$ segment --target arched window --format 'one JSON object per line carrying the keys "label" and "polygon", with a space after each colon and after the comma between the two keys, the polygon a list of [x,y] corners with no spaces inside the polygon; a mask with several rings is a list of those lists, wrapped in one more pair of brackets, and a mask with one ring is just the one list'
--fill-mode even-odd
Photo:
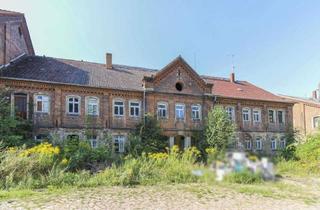
{"label": "arched window", "polygon": [[255,144],[256,150],[262,150],[262,141],[261,137],[257,137],[255,141],[256,145]]}

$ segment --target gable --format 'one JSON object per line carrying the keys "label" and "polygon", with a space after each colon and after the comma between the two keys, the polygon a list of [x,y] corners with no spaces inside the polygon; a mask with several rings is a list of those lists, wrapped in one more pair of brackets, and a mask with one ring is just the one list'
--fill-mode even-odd
{"label": "gable", "polygon": [[212,86],[204,81],[187,63],[183,60],[181,56],[180,56],[174,60],[157,73],[154,78],[149,78],[152,82],[153,90],[157,92],[163,92],[174,93],[185,94],[202,95],[205,93],[210,92]]}

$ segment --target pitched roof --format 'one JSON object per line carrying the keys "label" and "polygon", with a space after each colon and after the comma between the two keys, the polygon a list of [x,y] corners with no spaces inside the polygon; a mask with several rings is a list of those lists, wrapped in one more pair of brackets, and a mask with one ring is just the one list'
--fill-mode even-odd
{"label": "pitched roof", "polygon": [[[56,58],[40,56],[25,56],[12,63],[7,67],[0,70],[0,77],[5,78],[39,81],[46,82],[94,87],[115,89],[137,91],[143,91],[142,83],[143,77],[150,77],[155,75],[160,71],[152,69],[113,64],[113,69],[107,69],[105,64]],[[213,84],[212,90],[212,94],[222,97],[242,99],[283,102],[292,103],[284,99],[245,81],[237,81],[234,83],[230,82],[229,79],[207,76],[200,76],[207,84]]]}
{"label": "pitched roof", "polygon": [[39,56],[26,56],[17,61],[0,71],[0,77],[13,78],[27,80],[33,80],[47,82],[96,87],[138,91],[142,91],[142,80],[144,76],[151,76],[151,74],[155,74],[155,70],[114,64],[112,69],[107,69],[105,64],[101,64],[89,62],[63,59]]}
{"label": "pitched roof", "polygon": [[317,101],[313,99],[309,98],[305,98],[293,96],[282,95],[278,95],[281,97],[285,99],[286,100],[296,103],[302,103],[312,106],[320,108],[320,102]]}
{"label": "pitched roof", "polygon": [[246,81],[240,81],[230,82],[230,80],[225,78],[214,77],[208,76],[203,76],[203,78],[206,82],[214,84],[212,89],[212,93],[215,95],[228,98],[245,99],[252,100],[273,101],[281,102],[285,102],[289,103],[289,101],[285,100],[280,97],[273,94]]}

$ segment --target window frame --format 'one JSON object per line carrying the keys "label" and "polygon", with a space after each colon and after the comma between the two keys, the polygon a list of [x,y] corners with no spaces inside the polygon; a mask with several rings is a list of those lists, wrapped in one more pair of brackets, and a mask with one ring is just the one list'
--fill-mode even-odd
{"label": "window frame", "polygon": [[[128,104],[129,108],[128,111],[129,109],[129,115],[130,117],[139,118],[141,115],[141,102],[138,100],[129,100]],[[134,109],[134,113],[132,116],[131,112],[131,108],[133,107]],[[136,103],[139,105],[137,106],[132,106],[131,103]],[[138,115],[136,115],[136,108],[138,108]]]}
{"label": "window frame", "polygon": [[[243,107],[245,108],[242,108],[242,121],[245,122],[250,122],[251,120],[251,109],[247,107]],[[244,115],[244,111],[248,111],[247,115],[248,113],[248,120],[245,120]]]}
{"label": "window frame", "polygon": [[[277,122],[280,124],[282,125],[285,124],[285,110],[281,109],[277,110]],[[279,112],[282,112],[282,116],[281,114],[282,118],[282,122],[280,123],[279,118]]]}
{"label": "window frame", "polygon": [[[119,153],[123,153],[125,152],[125,148],[126,138],[124,135],[114,135],[113,138],[114,152]],[[121,144],[119,141],[120,139],[122,142]],[[118,144],[118,146],[115,145]],[[119,149],[116,149],[117,148]]]}
{"label": "window frame", "polygon": [[[92,136],[88,136],[87,138],[89,142],[92,149],[94,149],[98,148],[98,137],[95,135],[90,135]],[[95,142],[95,147],[93,143]]]}
{"label": "window frame", "polygon": [[[257,137],[255,140],[255,146],[256,150],[260,150],[258,151],[262,150],[263,147],[262,142],[262,138],[261,137]],[[259,141],[259,147],[257,146],[258,144]]]}
{"label": "window frame", "polygon": [[[67,114],[72,115],[80,115],[81,113],[81,96],[75,95],[67,95],[66,98],[66,108]],[[71,99],[71,98],[75,99],[76,97],[78,100],[78,102],[73,101],[72,103],[73,105],[73,112],[70,112],[69,107],[69,99]],[[75,108],[74,107],[75,104],[78,104],[78,112],[74,112]]]}
{"label": "window frame", "polygon": [[[194,104],[192,105],[191,106],[191,119],[195,121],[200,121],[202,119],[202,115],[200,114],[202,114],[201,110],[202,112],[202,108],[200,104]],[[198,118],[194,118],[193,113],[194,112],[198,112]],[[198,110],[193,110],[193,108],[198,108]]]}
{"label": "window frame", "polygon": [[[124,117],[125,115],[125,101],[122,99],[114,99],[113,101],[112,112],[114,117]],[[116,105],[117,102],[121,102],[123,104],[121,105]],[[115,113],[116,107],[118,107],[118,114]],[[122,114],[120,114],[120,107],[122,107]]]}
{"label": "window frame", "polygon": [[[35,113],[44,113],[49,114],[50,112],[50,107],[51,103],[50,105],[51,101],[50,96],[46,94],[35,94],[34,97],[34,101],[35,105],[34,109]],[[39,96],[43,97],[47,97],[48,100],[45,102],[49,103],[47,105],[47,109],[48,110],[44,111],[44,102],[45,101],[41,100],[42,104],[41,107],[41,111],[38,111],[38,98]]]}
{"label": "window frame", "polygon": [[[277,120],[276,117],[276,110],[274,109],[268,109],[268,123],[275,124]],[[270,121],[270,111],[273,111],[273,116],[272,114],[273,120],[273,122]]]}
{"label": "window frame", "polygon": [[[168,103],[166,102],[158,102],[157,105],[157,118],[160,119],[168,119],[169,117],[168,107]],[[161,116],[160,114],[160,110],[165,110],[166,115],[165,116]],[[165,109],[163,108],[159,108],[160,105],[162,105],[166,108]]]}
{"label": "window frame", "polygon": [[[256,123],[261,123],[262,119],[260,118],[262,117],[261,113],[261,109],[257,108],[254,108],[252,112],[253,122]],[[255,116],[258,116],[258,120],[255,119]],[[259,115],[256,114],[257,112],[258,114]]]}
{"label": "window frame", "polygon": [[[100,114],[100,101],[99,97],[93,96],[87,96],[86,99],[86,115],[93,116],[99,116]],[[90,113],[89,110],[90,102],[89,104],[90,99],[95,99],[96,101],[97,111],[96,109],[96,114]]]}
{"label": "window frame", "polygon": [[[186,117],[185,115],[186,109],[185,104],[181,103],[176,103],[175,106],[175,120],[180,121],[184,121]],[[183,118],[178,118],[177,115],[177,106],[181,106],[183,108],[178,110],[181,110],[179,111],[183,110],[182,114],[183,112]]]}
{"label": "window frame", "polygon": [[[272,139],[271,137],[271,150],[273,151],[277,150],[277,140],[274,136]],[[273,143],[274,141],[274,145],[273,147]]]}
{"label": "window frame", "polygon": [[[229,120],[234,121],[235,121],[235,107],[233,106],[226,106],[225,109],[228,115]],[[229,109],[231,109],[231,120],[230,118],[230,114]]]}
{"label": "window frame", "polygon": [[[245,142],[245,150],[252,150],[252,140],[250,139],[246,139]],[[250,145],[250,147],[247,146]],[[249,143],[249,144],[248,145],[248,143]]]}
{"label": "window frame", "polygon": [[[312,117],[312,128],[315,129],[320,128],[320,115]],[[315,125],[315,119],[319,119],[319,121],[318,126]]]}
{"label": "window frame", "polygon": [[280,140],[279,144],[279,148],[282,150],[284,150],[286,147],[286,138],[284,137],[283,136]]}

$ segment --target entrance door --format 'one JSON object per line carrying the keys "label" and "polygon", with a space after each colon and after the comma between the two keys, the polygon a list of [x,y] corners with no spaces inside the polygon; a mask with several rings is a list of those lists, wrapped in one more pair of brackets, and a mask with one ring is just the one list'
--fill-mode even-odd
{"label": "entrance door", "polygon": [[14,97],[14,104],[16,116],[21,117],[23,119],[27,119],[27,94],[15,94]]}
{"label": "entrance door", "polygon": [[178,146],[179,150],[182,151],[184,150],[185,144],[185,137],[180,135],[179,135],[175,137],[174,141],[174,145]]}

